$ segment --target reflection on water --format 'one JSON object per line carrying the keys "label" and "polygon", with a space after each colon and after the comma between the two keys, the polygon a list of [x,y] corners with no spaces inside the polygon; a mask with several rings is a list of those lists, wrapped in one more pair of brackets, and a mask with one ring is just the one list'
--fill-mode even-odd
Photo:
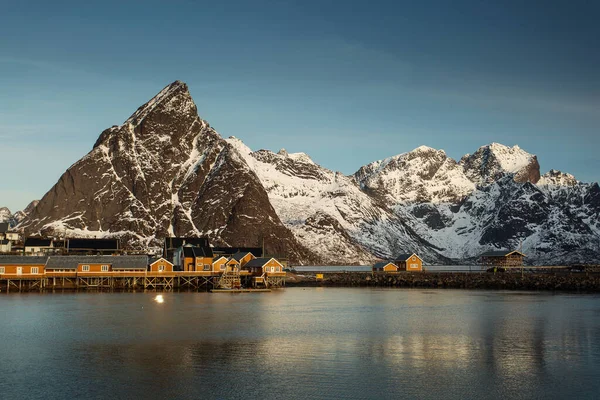
{"label": "reflection on water", "polygon": [[0,358],[0,392],[3,398],[264,398],[268,399],[311,398],[389,399],[406,398],[596,398],[600,390],[600,296],[587,296],[445,290],[389,290],[318,288],[293,288],[278,292],[253,294],[164,293],[162,303],[156,301],[156,295],[139,293],[12,295],[0,296]]}

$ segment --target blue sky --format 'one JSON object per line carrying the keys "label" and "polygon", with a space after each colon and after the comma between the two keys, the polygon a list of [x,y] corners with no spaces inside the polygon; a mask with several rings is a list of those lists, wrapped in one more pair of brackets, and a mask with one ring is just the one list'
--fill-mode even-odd
{"label": "blue sky", "polygon": [[538,156],[543,172],[552,168],[570,172],[583,181],[600,181],[600,23],[600,4],[596,1],[326,1],[110,1],[0,1],[0,149],[4,165],[0,188],[0,203],[15,211],[45,194],[69,166],[88,152],[103,129],[122,122],[137,108],[173,80],[187,81],[202,118],[207,119],[224,137],[237,136],[254,149],[305,151],[320,165],[349,174],[369,162],[416,148],[422,144],[441,149],[456,159],[490,142],[517,145]]}

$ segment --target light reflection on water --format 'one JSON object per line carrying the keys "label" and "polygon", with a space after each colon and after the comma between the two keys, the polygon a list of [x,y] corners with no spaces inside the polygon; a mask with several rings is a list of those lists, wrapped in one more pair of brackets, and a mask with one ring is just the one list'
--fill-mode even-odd
{"label": "light reflection on water", "polygon": [[270,399],[309,398],[389,399],[408,398],[597,398],[600,388],[600,297],[540,293],[445,290],[395,290],[324,288],[290,288],[278,292],[254,294],[163,293],[164,303],[154,301],[156,294],[136,293],[16,295],[0,296],[0,358],[0,392],[3,398],[260,398]]}

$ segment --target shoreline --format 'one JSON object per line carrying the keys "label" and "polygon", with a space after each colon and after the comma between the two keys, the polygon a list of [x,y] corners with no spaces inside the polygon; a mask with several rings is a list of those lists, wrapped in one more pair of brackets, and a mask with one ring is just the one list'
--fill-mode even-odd
{"label": "shoreline", "polygon": [[366,287],[399,288],[448,289],[519,290],[600,293],[600,273],[573,272],[525,273],[515,272],[481,273],[439,272],[402,272],[393,274],[362,272],[346,272],[344,273],[331,273],[323,274],[323,280],[316,280],[316,274],[289,274],[286,283],[286,287]]}

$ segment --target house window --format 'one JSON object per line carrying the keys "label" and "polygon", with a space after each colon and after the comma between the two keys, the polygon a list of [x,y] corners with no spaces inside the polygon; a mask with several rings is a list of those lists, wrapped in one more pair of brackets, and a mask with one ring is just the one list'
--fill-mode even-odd
{"label": "house window", "polygon": [[418,264],[410,264],[410,268],[415,269],[419,268],[418,267]]}
{"label": "house window", "polygon": [[163,272],[165,269],[164,265],[160,265],[158,268],[159,273],[160,272]]}
{"label": "house window", "polygon": [[38,274],[39,272],[39,268],[37,267],[31,267],[31,274]]}
{"label": "house window", "polygon": [[416,257],[414,255],[412,258],[412,261],[416,261]]}
{"label": "house window", "polygon": [[5,267],[0,267],[0,274],[4,274],[5,272]]}
{"label": "house window", "polygon": [[109,270],[109,266],[107,265],[102,265],[101,268],[101,272],[108,272]]}
{"label": "house window", "polygon": [[224,264],[225,263],[221,264],[220,268],[221,270],[225,270],[226,265]]}
{"label": "house window", "polygon": [[207,271],[209,271],[211,269],[211,265],[209,264],[205,264],[204,266],[204,270]]}
{"label": "house window", "polygon": [[90,266],[88,265],[83,265],[82,268],[82,272],[89,272],[90,270]]}

